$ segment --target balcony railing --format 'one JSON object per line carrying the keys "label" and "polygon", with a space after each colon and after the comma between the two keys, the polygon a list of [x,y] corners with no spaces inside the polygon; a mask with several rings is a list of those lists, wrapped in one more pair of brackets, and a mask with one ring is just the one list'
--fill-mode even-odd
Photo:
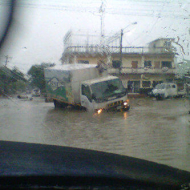
{"label": "balcony railing", "polygon": [[[98,53],[102,54],[103,53],[119,53],[120,51],[120,47],[118,46],[101,46],[103,47],[96,45],[92,45],[94,46],[69,46],[66,48],[65,49],[64,53],[87,53],[91,54]],[[122,52],[125,53],[134,53],[138,54],[149,53],[172,53],[172,50],[169,50],[164,47],[148,48],[150,47],[122,47]]]}
{"label": "balcony railing", "polygon": [[[120,70],[121,73],[126,74],[147,74],[145,73],[150,74],[176,74],[176,68],[165,68],[167,67],[161,68],[150,68],[140,67],[136,68],[126,67],[122,67]],[[111,68],[109,68],[108,71],[111,74],[118,73],[119,69]]]}

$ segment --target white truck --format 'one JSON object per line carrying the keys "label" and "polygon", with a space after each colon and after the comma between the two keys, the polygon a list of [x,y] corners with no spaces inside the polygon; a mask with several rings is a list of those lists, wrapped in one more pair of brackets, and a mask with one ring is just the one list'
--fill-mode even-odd
{"label": "white truck", "polygon": [[55,107],[67,107],[68,105],[79,106],[83,107],[89,111],[96,111],[100,113],[104,110],[112,110],[110,109],[119,110],[129,110],[130,106],[129,107],[129,102],[127,98],[127,92],[119,78],[115,76],[108,76],[107,71],[103,72],[99,72],[97,65],[77,64],[66,64],[64,65],[56,66],[44,69],[46,83],[47,97],[53,100]]}
{"label": "white truck", "polygon": [[153,90],[152,91],[152,95],[158,99],[163,99],[171,97],[181,97],[187,94],[186,93],[185,87],[182,89],[180,89],[176,83],[160,83],[162,84],[157,84]]}

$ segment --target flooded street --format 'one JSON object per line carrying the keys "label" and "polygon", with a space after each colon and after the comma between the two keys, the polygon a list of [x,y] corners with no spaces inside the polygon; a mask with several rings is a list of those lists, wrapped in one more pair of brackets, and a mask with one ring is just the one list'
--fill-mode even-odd
{"label": "flooded street", "polygon": [[190,171],[190,116],[188,113],[187,101],[184,99],[177,99],[160,101],[156,101],[150,98],[130,99],[131,109],[129,112],[111,112],[93,115],[85,111],[69,109],[65,110],[61,109],[54,109],[53,103],[45,103],[43,98],[36,98],[32,101],[25,101],[14,98],[10,100],[0,98],[0,140],[16,141],[49,144],[83,148],[109,152],[145,159],[168,165]]}

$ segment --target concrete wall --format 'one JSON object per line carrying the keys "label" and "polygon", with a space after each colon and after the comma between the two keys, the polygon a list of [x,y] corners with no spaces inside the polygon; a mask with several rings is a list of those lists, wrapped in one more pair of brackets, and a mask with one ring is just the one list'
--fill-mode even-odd
{"label": "concrete wall", "polygon": [[150,44],[149,42],[149,51],[152,52],[158,52],[156,53],[163,52],[169,52],[167,51],[171,52],[173,51],[172,48],[172,41],[173,43],[174,39],[168,39],[162,38],[164,39],[159,39],[151,42]]}
{"label": "concrete wall", "polygon": [[[122,62],[122,67],[132,67],[132,61],[138,61],[138,68],[140,67],[144,67],[144,61],[151,61],[151,62],[153,69],[155,66],[155,62],[160,62],[160,69],[161,67],[161,62],[164,61],[170,61],[172,64],[172,68],[176,67],[175,66],[174,61],[174,57],[170,55],[170,56],[166,57],[168,56],[154,55],[156,56],[148,55],[123,55]],[[107,57],[103,57],[103,58],[96,56],[83,56],[79,55],[77,56],[73,56],[70,61],[70,63],[77,63],[80,61],[89,61],[89,64],[97,64],[100,59],[103,59],[106,64],[109,61]],[[110,65],[112,65],[112,60],[118,60],[120,59],[119,55],[117,56],[112,56],[110,60]]]}

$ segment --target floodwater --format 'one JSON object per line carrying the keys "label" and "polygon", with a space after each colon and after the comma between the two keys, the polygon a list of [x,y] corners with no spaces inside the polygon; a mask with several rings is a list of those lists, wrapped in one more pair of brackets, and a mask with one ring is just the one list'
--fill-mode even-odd
{"label": "floodwater", "polygon": [[10,99],[4,99],[0,98],[0,140],[28,142],[47,144],[59,145],[104,151],[114,153],[140,158],[168,165],[185,170],[190,171],[190,116],[188,113],[188,107],[186,99],[177,99],[158,101],[150,98],[130,99],[131,108],[129,112],[106,112],[99,115],[79,110],[67,109],[54,109],[53,103],[45,103],[43,98],[36,98],[32,101],[24,101],[16,98]]}

